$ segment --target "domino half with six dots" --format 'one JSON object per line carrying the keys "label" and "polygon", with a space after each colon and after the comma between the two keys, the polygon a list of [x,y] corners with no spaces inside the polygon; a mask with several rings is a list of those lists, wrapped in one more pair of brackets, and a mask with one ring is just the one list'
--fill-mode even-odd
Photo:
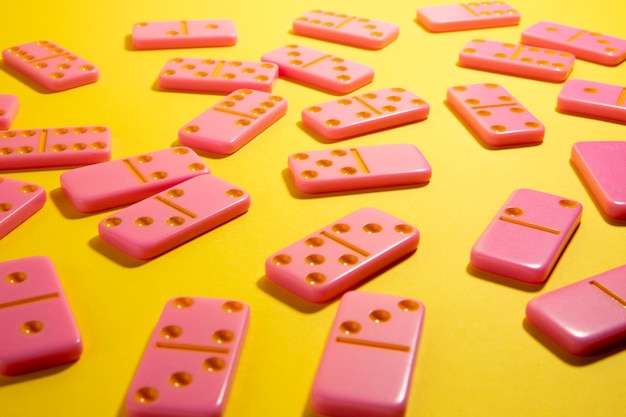
{"label": "domino half with six dots", "polygon": [[626,86],[621,86],[587,80],[571,79],[566,82],[559,93],[557,103],[557,109],[562,112],[575,115],[594,118],[626,124]]}
{"label": "domino half with six dots", "polygon": [[9,129],[18,112],[19,108],[19,100],[17,96],[10,94],[0,94],[0,130],[5,130]]}
{"label": "domino half with six dots", "polygon": [[134,48],[143,50],[177,48],[194,48],[228,46],[236,45],[237,39],[237,33],[235,24],[232,20],[216,19],[212,20],[193,20],[140,22],[132,26],[132,43]]}
{"label": "domino half with six dots", "polygon": [[0,177],[0,239],[2,238],[42,208],[47,199],[45,188],[34,184],[12,179]]}
{"label": "domino half with six dots", "polygon": [[521,17],[519,12],[507,3],[500,1],[483,1],[475,2],[429,6],[417,8],[417,20],[419,24],[431,32],[446,32],[488,28],[518,25]]}

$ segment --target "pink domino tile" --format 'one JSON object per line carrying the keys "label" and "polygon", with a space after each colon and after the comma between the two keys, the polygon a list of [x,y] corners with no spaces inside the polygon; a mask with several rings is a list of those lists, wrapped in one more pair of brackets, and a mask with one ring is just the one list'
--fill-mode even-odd
{"label": "pink domino tile", "polygon": [[379,188],[384,187],[424,184],[430,180],[432,172],[431,166],[419,150],[415,146],[408,144],[387,144],[380,145],[333,149],[317,150],[292,154],[288,158],[289,173],[299,191],[306,194],[314,194]]}
{"label": "pink domino tile", "polygon": [[579,224],[582,213],[582,204],[570,199],[529,189],[518,189],[512,193],[471,249],[470,262],[473,268],[531,284],[541,284],[546,280]]}
{"label": "pink domino tile", "polygon": [[13,376],[71,363],[79,359],[83,348],[80,334],[53,263],[48,257],[34,256],[4,262],[0,262],[0,339],[0,375]]}
{"label": "pink domino tile", "polygon": [[520,13],[512,6],[502,1],[483,1],[481,2],[474,2],[427,6],[421,7],[417,9],[417,20],[419,24],[429,31],[435,33],[478,29],[518,25],[521,17]]}
{"label": "pink domino tile", "polygon": [[265,62],[227,60],[192,58],[175,58],[168,61],[162,69],[158,78],[160,87],[167,90],[190,91],[195,92],[228,94],[238,89],[252,89],[267,92],[271,92],[279,73],[277,65]]}
{"label": "pink domino tile", "polygon": [[178,137],[180,143],[195,149],[222,155],[228,155],[234,153],[286,114],[287,108],[287,100],[279,96],[255,90],[242,89],[235,91],[193,119],[179,130]]}
{"label": "pink domino tile", "polygon": [[17,180],[0,177],[0,239],[2,238],[42,208],[47,199],[46,192],[44,188],[38,185]]}
{"label": "pink domino tile", "polygon": [[293,21],[292,27],[295,34],[365,49],[376,50],[382,49],[398,38],[400,28],[395,24],[372,19],[323,10],[313,10],[302,15]]}
{"label": "pink domino tile", "polygon": [[69,127],[0,131],[0,170],[14,170],[40,168],[52,168],[88,165],[108,161],[111,156],[111,137],[110,130],[103,126],[74,126]]}
{"label": "pink domino tile", "polygon": [[590,355],[626,339],[626,265],[621,266],[533,298],[526,306],[526,318],[533,325],[568,352],[577,355]]}
{"label": "pink domino tile", "polygon": [[626,124],[626,86],[616,85],[592,81],[576,79],[571,79],[566,82],[559,93],[557,103],[557,109],[562,112],[570,114]]}
{"label": "pink domino tile", "polygon": [[84,59],[50,41],[37,41],[8,48],[2,51],[3,60],[6,64],[47,89],[56,92],[73,88],[96,82],[99,77],[99,71],[97,67]]}
{"label": "pink domino tile", "polygon": [[606,35],[553,22],[539,22],[523,30],[521,36],[521,43],[528,45],[550,48],[566,51],[574,54],[577,58],[608,66],[615,66],[626,60],[626,39]]}
{"label": "pink domino tile", "polygon": [[141,22],[132,26],[132,43],[134,48],[142,50],[158,49],[191,48],[231,46],[237,43],[237,33],[235,23],[231,20],[218,19],[214,20],[190,20]]}
{"label": "pink domino tile", "polygon": [[328,416],[352,416],[397,417],[404,415],[407,407],[426,308],[420,301],[399,296],[352,291],[342,297],[325,346],[314,381],[311,394],[311,408],[317,413]]}
{"label": "pink domino tile", "polygon": [[447,90],[447,100],[451,107],[481,140],[490,147],[506,147],[538,144],[542,143],[546,129],[543,124],[521,104],[506,90],[498,84],[490,83],[482,83],[480,84],[462,85],[451,87]]}
{"label": "pink domino tile", "polygon": [[339,95],[348,94],[372,82],[374,77],[374,69],[366,65],[317,50],[299,45],[288,45],[265,54],[261,57],[261,61],[274,63],[279,66],[279,76],[322,90]]}
{"label": "pink domino tile", "polygon": [[422,120],[428,117],[430,106],[426,101],[407,90],[402,88],[387,88],[327,102],[305,108],[302,112],[302,120],[305,125],[328,140],[339,140]]}
{"label": "pink domino tile", "polygon": [[204,162],[192,149],[185,147],[176,147],[146,153],[125,158],[77,168],[61,173],[60,180],[62,190],[75,209],[81,212],[88,213],[104,210],[136,202],[195,176],[209,173],[209,168]]}
{"label": "pink domino tile", "polygon": [[125,208],[107,217],[98,224],[99,236],[108,243],[136,259],[150,259],[160,255],[246,212],[250,205],[250,197],[248,193],[232,184],[212,175],[199,175],[179,184],[171,188]]}
{"label": "pink domino tile", "polygon": [[577,142],[573,144],[571,152],[571,162],[576,169],[602,212],[607,218],[618,221],[626,221],[626,141],[599,141],[595,142]]}
{"label": "pink domino tile", "polygon": [[9,94],[0,94],[0,130],[5,130],[9,129],[15,118],[18,112],[19,108],[19,100],[17,96]]}
{"label": "pink domino tile", "polygon": [[413,226],[385,212],[372,208],[362,208],[317,231],[273,254],[266,260],[265,267],[267,278],[309,302],[322,303],[336,297],[395,262],[416,250],[419,240],[419,231]]}
{"label": "pink domino tile", "polygon": [[250,309],[246,303],[227,299],[185,296],[171,299],[166,304],[150,337],[126,395],[125,408],[128,417],[168,416],[222,416],[225,410],[248,328]]}
{"label": "pink domino tile", "polygon": [[467,43],[462,49],[459,55],[459,65],[469,68],[550,82],[562,82],[566,80],[572,71],[575,60],[574,55],[568,52],[516,44],[480,39],[476,39]]}

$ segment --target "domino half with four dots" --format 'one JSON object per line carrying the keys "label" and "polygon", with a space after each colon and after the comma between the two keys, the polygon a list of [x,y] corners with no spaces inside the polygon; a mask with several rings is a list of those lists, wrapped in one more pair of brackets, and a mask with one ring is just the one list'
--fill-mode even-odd
{"label": "domino half with four dots", "polygon": [[429,6],[417,8],[417,20],[419,24],[431,32],[443,32],[458,31],[518,25],[521,17],[519,12],[507,3],[500,1],[483,1],[475,2]]}
{"label": "domino half with four dots", "polygon": [[626,86],[621,86],[598,82],[585,80],[572,79],[566,82],[559,93],[557,103],[557,109],[562,112],[575,115],[594,118],[626,124]]}
{"label": "domino half with four dots", "polygon": [[17,96],[9,94],[0,94],[0,130],[5,130],[9,129],[18,112],[19,108],[19,100]]}
{"label": "domino half with four dots", "polygon": [[193,20],[140,22],[132,26],[132,43],[134,48],[143,50],[177,48],[193,48],[210,47],[231,46],[237,43],[237,34],[235,23],[231,20],[217,19],[219,20]]}
{"label": "domino half with four dots", "polygon": [[47,199],[45,188],[34,184],[12,179],[0,177],[0,239],[2,238],[42,208]]}

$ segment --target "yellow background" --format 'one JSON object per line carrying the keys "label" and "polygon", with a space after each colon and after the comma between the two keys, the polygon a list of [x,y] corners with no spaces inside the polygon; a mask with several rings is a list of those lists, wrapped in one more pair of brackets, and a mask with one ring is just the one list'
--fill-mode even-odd
{"label": "yellow background", "polygon": [[[256,61],[266,52],[289,43],[299,43],[375,67],[375,81],[358,92],[401,86],[424,98],[432,108],[425,121],[332,144],[320,142],[304,130],[299,118],[302,108],[338,97],[281,79],[277,81],[273,92],[288,99],[288,114],[232,156],[221,158],[203,156],[213,173],[247,190],[253,199],[249,213],[150,262],[135,261],[106,246],[97,236],[97,224],[107,213],[83,215],[73,210],[59,188],[60,169],[0,173],[0,175],[44,185],[50,198],[42,210],[0,241],[0,261],[45,254],[54,261],[84,339],[84,355],[73,365],[13,378],[0,378],[0,416],[71,416],[124,417],[123,400],[137,364],[166,299],[182,295],[234,298],[251,305],[251,324],[225,416],[315,416],[308,409],[309,391],[338,302],[317,306],[304,303],[267,282],[263,264],[268,255],[362,206],[378,207],[416,226],[422,234],[418,252],[358,289],[417,298],[426,304],[426,318],[407,410],[407,416],[591,416],[607,417],[624,415],[626,400],[626,355],[624,345],[585,360],[568,356],[524,324],[524,305],[533,297],[626,263],[626,228],[605,222],[568,160],[573,142],[593,140],[626,140],[625,125],[560,114],[554,110],[561,85],[465,69],[456,65],[459,50],[472,38],[519,42],[521,30],[540,20],[549,20],[625,38],[623,0],[570,1],[521,0],[511,1],[523,16],[520,26],[430,35],[414,22],[417,7],[450,1],[249,1],[6,1],[0,13],[1,48],[48,38],[97,65],[102,73],[98,83],[59,93],[47,93],[0,64],[0,92],[19,95],[21,107],[12,129],[106,124],[113,133],[113,160],[176,145],[177,130],[223,96],[159,91],[156,77],[167,59],[179,56]],[[473,275],[468,269],[470,248],[510,193],[523,186],[579,200],[584,206],[581,224],[545,286],[536,289],[491,277]],[[432,182],[422,187],[307,198],[295,194],[286,174],[286,156],[297,151],[402,142],[415,143],[433,166]],[[545,142],[539,146],[501,150],[484,149],[445,104],[446,89],[452,85],[494,81],[502,85],[546,125]],[[290,34],[292,20],[306,11],[318,8],[394,22],[400,26],[399,39],[381,51],[368,51]],[[142,20],[234,19],[239,35],[237,46],[208,49],[134,51],[130,46],[131,25]],[[626,64],[612,68],[577,60],[571,77],[626,85]]]}

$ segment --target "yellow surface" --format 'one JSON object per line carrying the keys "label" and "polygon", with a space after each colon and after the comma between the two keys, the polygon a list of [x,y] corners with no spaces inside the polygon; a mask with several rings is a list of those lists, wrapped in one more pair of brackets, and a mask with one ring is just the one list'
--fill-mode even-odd
{"label": "yellow surface", "polygon": [[[352,139],[335,145],[318,141],[303,129],[299,113],[304,107],[337,98],[280,78],[273,92],[288,99],[289,113],[234,155],[218,159],[203,156],[214,174],[241,186],[253,196],[249,213],[150,262],[138,262],[119,254],[97,238],[97,224],[107,213],[81,215],[72,209],[59,188],[60,169],[4,172],[0,175],[41,184],[48,190],[48,202],[40,212],[0,241],[0,261],[41,254],[54,260],[86,345],[81,359],[73,365],[13,378],[0,378],[0,416],[62,416],[124,417],[123,402],[131,378],[164,303],[173,296],[185,295],[234,298],[250,303],[252,314],[250,328],[225,416],[313,416],[308,407],[309,392],[337,302],[319,306],[307,305],[268,283],[263,266],[268,255],[364,205],[383,209],[415,225],[421,232],[420,248],[414,255],[358,288],[362,290],[414,297],[426,303],[426,319],[407,411],[407,416],[535,416],[622,416],[626,405],[626,354],[622,347],[588,359],[576,359],[563,354],[524,325],[524,307],[530,298],[626,263],[626,228],[605,222],[568,161],[573,142],[587,140],[626,140],[625,125],[560,114],[554,110],[561,85],[465,69],[456,65],[459,50],[472,37],[517,42],[522,29],[540,20],[550,20],[626,38],[623,0],[570,1],[518,0],[512,3],[523,13],[520,26],[430,35],[414,22],[417,6],[450,3],[444,0],[408,2],[240,0],[236,2],[192,1],[73,1],[6,1],[0,14],[1,48],[42,39],[50,39],[99,66],[102,75],[98,83],[59,93],[45,93],[0,65],[0,93],[18,94],[22,105],[12,129],[98,124],[109,126],[113,134],[113,159],[174,146],[179,128],[217,101],[222,96],[159,91],[156,78],[165,61],[176,56],[252,60],[284,44],[299,43],[375,67],[375,81],[359,92],[397,86],[406,88],[428,101],[432,111],[426,121]],[[579,200],[584,206],[582,223],[544,287],[530,288],[503,280],[473,275],[468,271],[469,249],[510,193],[523,186]],[[417,145],[434,168],[432,181],[423,187],[308,198],[295,195],[286,175],[286,156],[300,150],[406,142]],[[493,151],[482,147],[446,106],[445,97],[448,86],[489,81],[502,84],[547,126],[545,141],[540,146]],[[236,22],[239,36],[237,46],[211,49],[135,51],[130,47],[131,24],[141,21],[228,17]],[[369,51],[296,36],[290,33],[292,19],[315,7],[393,22],[400,26],[400,38],[382,51]],[[577,60],[571,77],[626,85],[626,64],[612,68]]]}

